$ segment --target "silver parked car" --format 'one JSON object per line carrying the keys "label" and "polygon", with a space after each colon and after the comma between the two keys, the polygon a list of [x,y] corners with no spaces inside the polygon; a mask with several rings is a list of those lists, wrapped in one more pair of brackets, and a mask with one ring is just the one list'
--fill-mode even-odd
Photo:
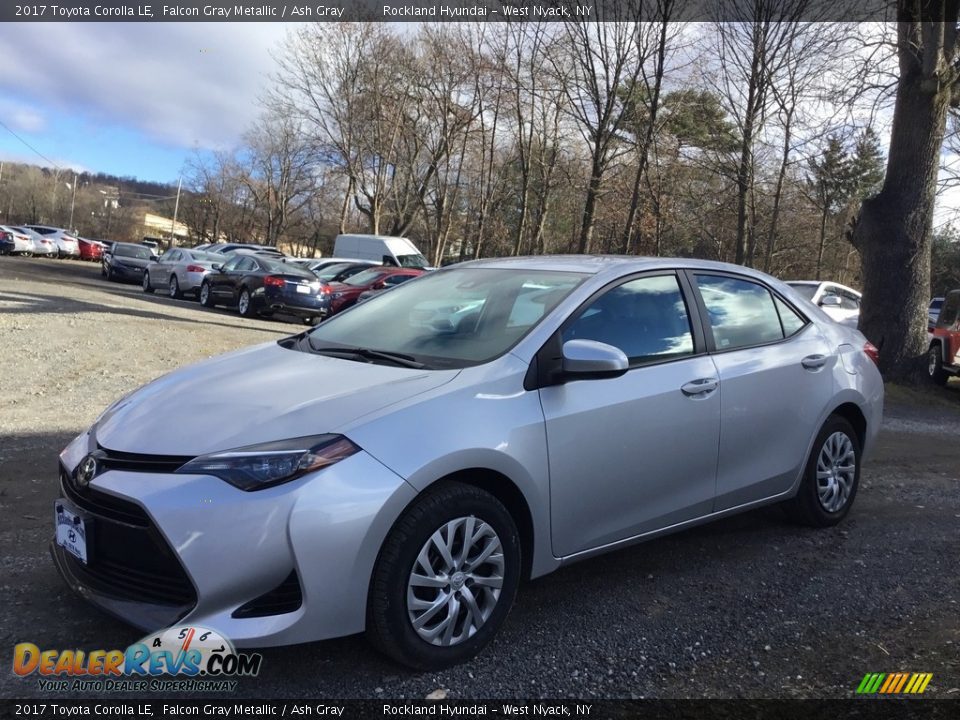
{"label": "silver parked car", "polygon": [[832,526],[847,515],[856,496],[861,466],[880,428],[883,392],[874,349],[858,331],[835,323],[778,280],[740,266],[693,260],[557,256],[477,261],[438,270],[346,311],[301,334],[214,358],[162,377],[116,402],[62,452],[53,555],[63,577],[88,600],[145,629],[186,622],[216,628],[240,646],[275,646],[366,632],[375,645],[403,664],[434,669],[469,659],[488,643],[507,615],[521,578],[541,576],[571,562],[762,505],[782,502],[793,517],[814,526]]}
{"label": "silver parked car", "polygon": [[145,292],[152,293],[158,289],[163,289],[172,298],[179,298],[186,294],[197,295],[204,279],[209,272],[219,267],[227,258],[217,254],[210,254],[197,250],[173,248],[167,251],[156,260],[148,265],[143,276],[142,287]]}

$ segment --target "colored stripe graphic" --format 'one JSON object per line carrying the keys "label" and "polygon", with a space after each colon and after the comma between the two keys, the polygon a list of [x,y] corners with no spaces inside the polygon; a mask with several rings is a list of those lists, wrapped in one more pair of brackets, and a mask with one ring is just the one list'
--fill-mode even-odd
{"label": "colored stripe graphic", "polygon": [[932,673],[904,673],[867,673],[861,681],[856,690],[856,694],[922,694],[932,679]]}

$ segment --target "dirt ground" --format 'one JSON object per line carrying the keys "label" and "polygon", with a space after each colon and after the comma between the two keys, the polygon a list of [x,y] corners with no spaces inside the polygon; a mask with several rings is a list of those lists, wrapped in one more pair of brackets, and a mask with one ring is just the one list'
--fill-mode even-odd
{"label": "dirt ground", "polygon": [[[377,655],[360,636],[266,651],[260,677],[243,681],[233,697],[420,698],[441,687],[453,698],[591,698],[850,697],[866,672],[933,672],[927,697],[960,698],[960,385],[953,380],[946,390],[888,389],[885,423],[876,452],[864,468],[860,492],[850,518],[834,529],[816,531],[788,524],[777,507],[764,509],[575,565],[522,587],[513,611],[493,646],[471,663],[440,673],[411,674]],[[95,264],[0,257],[0,652],[10,660],[14,643],[30,641],[44,648],[124,648],[140,635],[73,596],[58,577],[48,556],[58,451],[115,398],[172,369],[233,348],[276,339],[303,328],[292,321],[245,320],[230,312],[205,310],[195,303],[145,295],[138,287],[105,282]],[[35,681],[0,672],[1,697],[43,696]]]}

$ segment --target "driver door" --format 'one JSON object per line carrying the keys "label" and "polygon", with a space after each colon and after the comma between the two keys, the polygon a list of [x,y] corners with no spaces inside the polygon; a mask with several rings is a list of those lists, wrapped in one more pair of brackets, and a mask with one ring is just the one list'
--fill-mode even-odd
{"label": "driver door", "polygon": [[704,353],[703,338],[677,275],[671,272],[634,277],[607,289],[586,303],[560,330],[562,343],[574,339],[596,340],[620,348],[630,360],[630,370],[618,377],[571,380],[539,389],[545,417],[550,471],[552,545],[555,556],[566,557],[711,513],[714,500],[720,429],[720,398],[718,372],[711,358]]}

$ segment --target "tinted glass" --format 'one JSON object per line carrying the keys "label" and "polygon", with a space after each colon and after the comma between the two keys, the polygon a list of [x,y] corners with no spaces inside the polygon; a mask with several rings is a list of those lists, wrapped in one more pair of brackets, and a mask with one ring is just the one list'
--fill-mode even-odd
{"label": "tinted glass", "polygon": [[122,257],[129,257],[147,260],[151,258],[152,254],[149,248],[139,245],[125,245],[115,244],[112,252],[115,256]]}
{"label": "tinted glass", "polygon": [[938,319],[938,326],[951,326],[956,322],[958,314],[958,309],[960,309],[960,293],[950,293],[945,299],[941,312]]}
{"label": "tinted glass", "polygon": [[375,268],[359,273],[345,281],[346,284],[357,287],[361,287],[369,285],[377,281],[382,276],[388,272],[381,268]]}
{"label": "tinted glass", "polygon": [[252,272],[257,271],[260,269],[255,259],[248,256],[242,258],[237,267],[238,271],[245,272]]}
{"label": "tinted glass", "polygon": [[242,256],[234,256],[224,263],[222,267],[223,270],[230,271],[236,270],[240,264],[245,258]]}
{"label": "tinted glass", "polygon": [[579,317],[563,332],[563,341],[578,339],[594,340],[618,347],[634,362],[657,360],[691,354],[694,348],[689,318],[677,278],[672,275],[641,278],[621,285],[605,293],[580,312]]}
{"label": "tinted glass", "polygon": [[722,350],[752,346],[784,338],[777,311],[770,293],[765,287],[749,281],[721,276],[695,275],[708,313],[716,348]]}
{"label": "tinted glass", "polygon": [[315,347],[344,345],[406,353],[433,368],[456,368],[485,362],[503,354],[526,334],[583,280],[583,274],[520,269],[460,268],[428,274],[411,283],[405,283],[380,296],[376,296],[344,313],[333,316],[310,332],[310,343]]}
{"label": "tinted glass", "polygon": [[807,299],[812,301],[814,295],[818,289],[818,285],[814,284],[800,284],[788,283],[789,286],[795,291]]}
{"label": "tinted glass", "polygon": [[780,316],[781,321],[785,335],[789,337],[793,335],[805,326],[806,320],[778,297],[774,296],[775,303]]}
{"label": "tinted glass", "polygon": [[312,280],[317,277],[308,270],[293,264],[271,259],[263,258],[257,258],[257,262],[267,271],[277,273],[293,276],[308,278]]}
{"label": "tinted glass", "polygon": [[859,310],[860,304],[859,298],[850,292],[841,290],[839,292],[841,299],[841,308],[851,310]]}

